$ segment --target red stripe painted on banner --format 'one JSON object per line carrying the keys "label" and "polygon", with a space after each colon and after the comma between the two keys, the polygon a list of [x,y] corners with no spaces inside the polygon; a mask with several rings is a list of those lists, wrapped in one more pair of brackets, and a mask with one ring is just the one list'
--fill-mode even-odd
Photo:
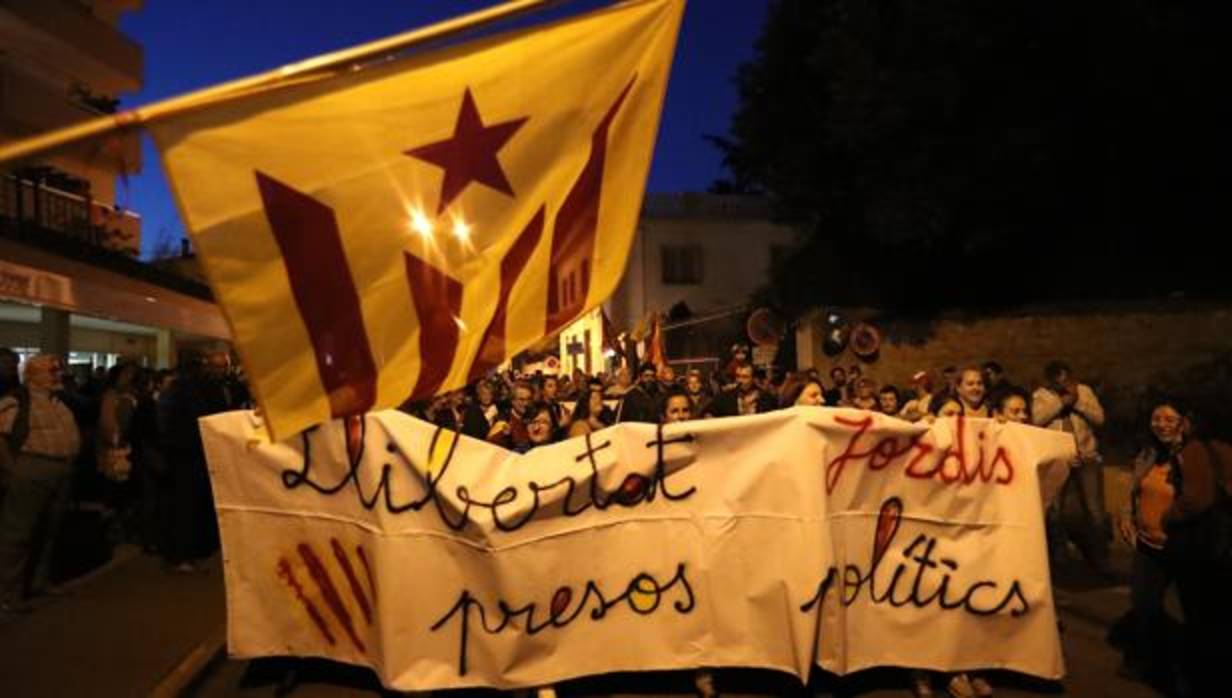
{"label": "red stripe painted on banner", "polygon": [[309,545],[302,543],[297,546],[298,552],[306,565],[310,574],[317,585],[327,605],[341,624],[356,647],[362,652],[366,652],[366,648],[363,642],[356,634],[352,618],[342,602],[341,598],[328,573],[321,561]]}
{"label": "red stripe painted on banner", "polygon": [[420,325],[419,347],[421,369],[411,396],[413,400],[428,398],[436,394],[447,377],[457,349],[460,331],[456,319],[460,317],[463,289],[459,282],[411,254],[404,253],[407,277],[411,290],[412,299]]}
{"label": "red stripe painted on banner", "polygon": [[331,538],[331,548],[336,560],[343,571],[353,595],[358,603],[367,623],[371,626],[372,620],[371,610],[366,596],[357,579],[349,558],[341,545],[336,538]]}
{"label": "red stripe painted on banner", "polygon": [[356,551],[359,559],[364,570],[372,597],[372,602],[374,606],[378,603],[377,594],[377,589],[372,571],[363,546],[356,546]]}
{"label": "red stripe painted on banner", "polygon": [[315,625],[329,644],[332,646],[336,644],[335,638],[329,630],[324,619],[319,612],[313,602],[304,595],[302,587],[296,577],[290,564],[285,558],[280,558],[278,566],[278,575],[289,585]]}
{"label": "red stripe painted on banner", "polygon": [[347,261],[333,210],[315,199],[257,171],[256,178],[268,221],[282,256],[296,305],[308,332],[322,384],[329,397],[332,416],[337,417],[364,412],[371,408],[376,398],[376,371],[363,321],[359,297]]}
{"label": "red stripe painted on banner", "polygon": [[550,335],[573,320],[584,309],[591,279],[590,266],[593,255],[602,189],[609,128],[635,81],[635,76],[627,84],[593,133],[590,156],[581,173],[566,197],[557,215],[551,255],[545,333]]}
{"label": "red stripe painted on banner", "polygon": [[468,375],[468,382],[473,382],[503,362],[506,357],[505,335],[509,299],[515,283],[522,274],[542,235],[544,224],[545,208],[541,206],[501,260],[500,293],[495,311],[487,327],[478,351]]}

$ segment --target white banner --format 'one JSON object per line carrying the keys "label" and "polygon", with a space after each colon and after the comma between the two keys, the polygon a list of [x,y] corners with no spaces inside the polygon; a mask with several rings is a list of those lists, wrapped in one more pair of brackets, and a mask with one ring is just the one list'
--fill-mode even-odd
{"label": "white banner", "polygon": [[1065,433],[985,420],[941,420],[931,429],[859,410],[800,407],[762,415],[667,425],[625,424],[518,455],[391,411],[326,425],[287,442],[270,443],[250,413],[231,413],[201,420],[224,547],[230,653],[237,657],[309,654],[372,667],[389,688],[413,690],[470,686],[523,687],[607,672],[733,666],[770,668],[806,677],[813,662],[838,675],[881,664],[946,670],[1004,668],[1053,679],[1064,673],[1049,579],[1041,501],[1059,488],[1075,450]]}

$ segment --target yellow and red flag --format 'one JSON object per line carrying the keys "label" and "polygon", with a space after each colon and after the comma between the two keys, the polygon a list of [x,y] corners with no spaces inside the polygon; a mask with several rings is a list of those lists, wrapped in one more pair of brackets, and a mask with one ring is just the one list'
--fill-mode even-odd
{"label": "yellow and red flag", "polygon": [[660,314],[655,312],[653,316],[651,330],[646,342],[646,361],[653,364],[658,369],[662,369],[667,363],[662,330],[662,322]]}
{"label": "yellow and red flag", "polygon": [[273,437],[280,438],[325,421],[457,388],[602,302],[618,284],[633,239],[683,7],[683,0],[635,0],[561,21],[495,36],[318,82],[252,94],[151,125],[180,208],[225,315]]}

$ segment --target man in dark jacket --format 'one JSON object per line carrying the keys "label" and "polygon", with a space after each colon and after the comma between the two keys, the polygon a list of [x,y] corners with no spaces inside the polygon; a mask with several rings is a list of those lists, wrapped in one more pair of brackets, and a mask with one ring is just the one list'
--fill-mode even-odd
{"label": "man in dark jacket", "polygon": [[640,422],[657,423],[659,419],[659,402],[662,390],[657,377],[656,367],[651,362],[641,364],[638,383],[624,395],[618,411],[617,422]]}
{"label": "man in dark jacket", "polygon": [[474,398],[466,406],[464,414],[462,433],[477,439],[486,440],[493,425],[499,416],[500,411],[495,401],[495,392],[492,384],[485,380],[481,380],[475,386]]}
{"label": "man in dark jacket", "polygon": [[224,352],[216,352],[204,358],[193,357],[181,364],[181,375],[160,398],[158,417],[161,444],[171,476],[174,499],[172,534],[167,559],[176,571],[191,572],[197,568],[198,562],[212,554],[218,545],[217,527],[204,450],[198,425],[199,418],[233,409],[232,398],[227,381],[230,359]]}
{"label": "man in dark jacket", "polygon": [[765,413],[778,408],[776,400],[768,393],[759,389],[754,380],[754,368],[748,364],[743,364],[735,368],[736,385],[715,398],[706,409],[706,416],[722,417]]}

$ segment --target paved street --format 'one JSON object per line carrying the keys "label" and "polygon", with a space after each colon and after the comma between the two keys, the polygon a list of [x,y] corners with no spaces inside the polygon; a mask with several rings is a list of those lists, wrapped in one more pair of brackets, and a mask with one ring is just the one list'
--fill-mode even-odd
{"label": "paved street", "polygon": [[[1062,639],[1069,675],[1060,683],[1043,682],[1012,674],[995,674],[991,677],[997,690],[996,695],[1017,698],[1060,695],[1085,697],[1148,698],[1161,695],[1147,687],[1116,677],[1119,654],[1104,641],[1108,624],[1128,607],[1128,587],[1122,586],[1105,587],[1093,580],[1080,563],[1075,562],[1056,570],[1060,585],[1055,593],[1064,626]],[[369,671],[321,661],[299,663],[295,673],[287,671],[297,664],[274,660],[249,662],[219,660],[209,668],[187,694],[199,698],[273,696],[282,688],[297,698],[354,698],[388,695]],[[635,696],[693,696],[690,676],[686,671],[663,674],[615,675],[576,681],[558,686],[558,696],[576,698]],[[813,685],[812,695],[881,698],[908,696],[904,672],[879,669],[839,680],[830,677]],[[768,672],[731,671],[718,674],[721,695],[732,697],[795,696],[801,691],[793,678]],[[433,696],[498,696],[496,691],[434,692]],[[937,696],[946,695],[940,680],[936,686]]]}
{"label": "paved street", "polygon": [[[1070,675],[1058,685],[1006,674],[993,676],[998,696],[1017,698],[1058,695],[1090,697],[1147,698],[1160,695],[1150,689],[1114,676],[1119,656],[1104,641],[1105,628],[1066,612],[1063,643]],[[215,665],[189,695],[201,698],[273,696],[285,674],[286,663],[224,661]],[[690,677],[684,673],[616,676],[571,682],[558,688],[558,696],[592,697],[643,696],[692,696]],[[354,698],[384,695],[374,677],[366,671],[320,662],[305,664],[290,695],[300,698]],[[904,688],[905,674],[894,671],[873,671],[841,681],[819,682],[812,694],[820,696],[858,696],[862,698],[885,698],[910,695]],[[737,672],[719,673],[720,690],[725,697],[750,697],[797,695],[798,688],[790,677],[764,672]],[[434,696],[471,696],[500,694],[482,691],[435,692]],[[944,695],[941,684],[937,684],[938,695]]]}
{"label": "paved street", "polygon": [[[219,653],[223,616],[222,576],[216,561],[204,574],[178,575],[168,572],[156,559],[130,550],[121,552],[110,566],[73,585],[68,596],[41,600],[33,614],[0,624],[0,695],[27,698],[91,695],[108,696],[183,695],[203,698],[275,696],[282,689],[291,689],[286,695],[306,698],[391,695],[382,691],[372,672],[322,661],[288,663],[284,660],[228,661]],[[998,696],[1076,696],[1134,698],[1158,695],[1154,691],[1115,676],[1119,655],[1103,641],[1109,625],[1128,605],[1127,587],[1101,585],[1077,562],[1055,569],[1057,602],[1065,628],[1062,637],[1069,675],[1057,685],[1008,674],[993,675]],[[570,682],[557,687],[560,697],[657,696],[692,696],[691,676],[686,672],[605,676]],[[817,681],[812,695],[878,697],[907,696],[903,672],[880,669],[851,677]],[[793,678],[768,672],[724,671],[717,678],[724,696],[764,696],[801,695]],[[434,693],[439,696],[501,695],[493,690]]]}
{"label": "paved street", "polygon": [[216,557],[203,572],[189,575],[170,573],[157,558],[142,554],[134,546],[122,546],[109,565],[68,585],[63,596],[36,599],[34,613],[0,620],[0,696],[7,698],[61,698],[81,696],[150,696],[221,630],[224,613],[222,574]]}

